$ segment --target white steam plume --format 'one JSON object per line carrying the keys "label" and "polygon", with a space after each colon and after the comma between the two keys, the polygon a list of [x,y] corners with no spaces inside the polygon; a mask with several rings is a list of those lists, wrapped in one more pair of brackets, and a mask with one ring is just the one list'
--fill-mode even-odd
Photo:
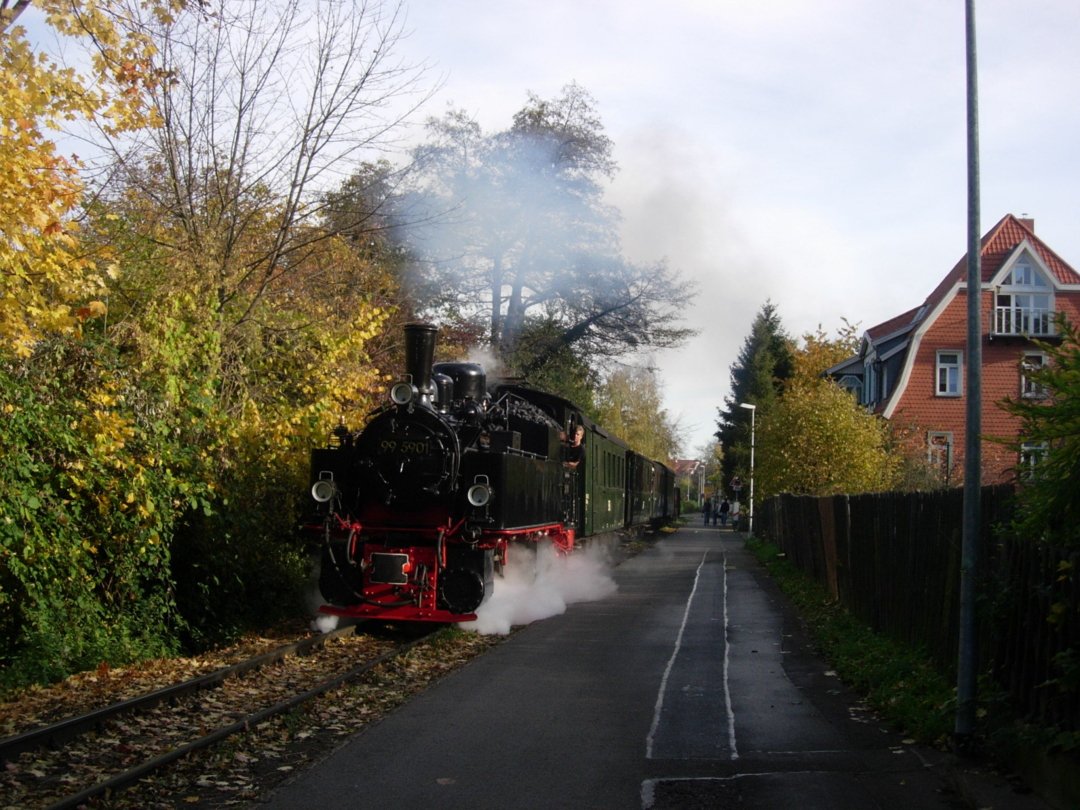
{"label": "white steam plume", "polygon": [[486,378],[490,382],[495,379],[500,379],[504,377],[504,370],[501,362],[490,348],[486,347],[475,346],[469,350],[467,362],[479,364],[484,370]]}
{"label": "white steam plume", "polygon": [[611,575],[609,558],[601,545],[591,545],[568,556],[558,555],[549,541],[537,545],[536,554],[516,546],[511,548],[504,576],[496,579],[492,596],[477,611],[477,620],[459,625],[465,629],[470,629],[482,634],[507,635],[511,628],[563,613],[569,604],[601,599],[614,593],[618,589]]}

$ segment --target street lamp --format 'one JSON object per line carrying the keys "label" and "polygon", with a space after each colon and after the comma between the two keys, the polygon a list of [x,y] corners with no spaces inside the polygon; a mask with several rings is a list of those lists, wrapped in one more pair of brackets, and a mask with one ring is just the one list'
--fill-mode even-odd
{"label": "street lamp", "polygon": [[751,443],[750,466],[750,485],[749,508],[748,533],[752,538],[753,532],[754,498],[754,465],[755,443],[755,427],[756,405],[747,403],[740,403],[739,407],[750,410],[751,414]]}

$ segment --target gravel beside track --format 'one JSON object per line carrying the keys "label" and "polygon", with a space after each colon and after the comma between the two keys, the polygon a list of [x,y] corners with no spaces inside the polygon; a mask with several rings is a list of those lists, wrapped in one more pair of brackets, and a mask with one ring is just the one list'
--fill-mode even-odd
{"label": "gravel beside track", "polygon": [[[29,750],[8,759],[0,776],[0,808],[233,806],[251,800],[269,777],[285,778],[294,765],[278,763],[282,758],[303,759],[379,716],[449,668],[447,662],[490,646],[491,640],[445,630],[435,636],[404,640],[361,634],[336,636],[305,656],[291,654],[274,663],[224,678],[216,688],[200,690],[146,709],[126,711],[54,748]],[[447,646],[463,648],[448,655]],[[320,698],[318,691],[336,690]]]}

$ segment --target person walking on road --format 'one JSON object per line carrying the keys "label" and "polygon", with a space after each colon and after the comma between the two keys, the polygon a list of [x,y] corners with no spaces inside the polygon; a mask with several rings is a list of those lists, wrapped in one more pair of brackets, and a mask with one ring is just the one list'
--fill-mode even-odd
{"label": "person walking on road", "polygon": [[702,510],[704,521],[704,525],[708,527],[712,511],[712,504],[711,499],[707,498],[704,501]]}
{"label": "person walking on road", "polygon": [[718,511],[719,512],[720,524],[722,528],[726,528],[731,507],[729,502],[725,497],[721,502]]}

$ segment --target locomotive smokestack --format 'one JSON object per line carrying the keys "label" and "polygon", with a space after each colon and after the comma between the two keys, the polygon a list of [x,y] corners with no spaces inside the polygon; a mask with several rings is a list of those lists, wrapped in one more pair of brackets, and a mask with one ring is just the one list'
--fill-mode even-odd
{"label": "locomotive smokestack", "polygon": [[415,323],[404,326],[405,335],[406,373],[411,375],[413,384],[419,392],[422,401],[430,404],[434,389],[432,382],[432,366],[438,328],[429,324]]}

